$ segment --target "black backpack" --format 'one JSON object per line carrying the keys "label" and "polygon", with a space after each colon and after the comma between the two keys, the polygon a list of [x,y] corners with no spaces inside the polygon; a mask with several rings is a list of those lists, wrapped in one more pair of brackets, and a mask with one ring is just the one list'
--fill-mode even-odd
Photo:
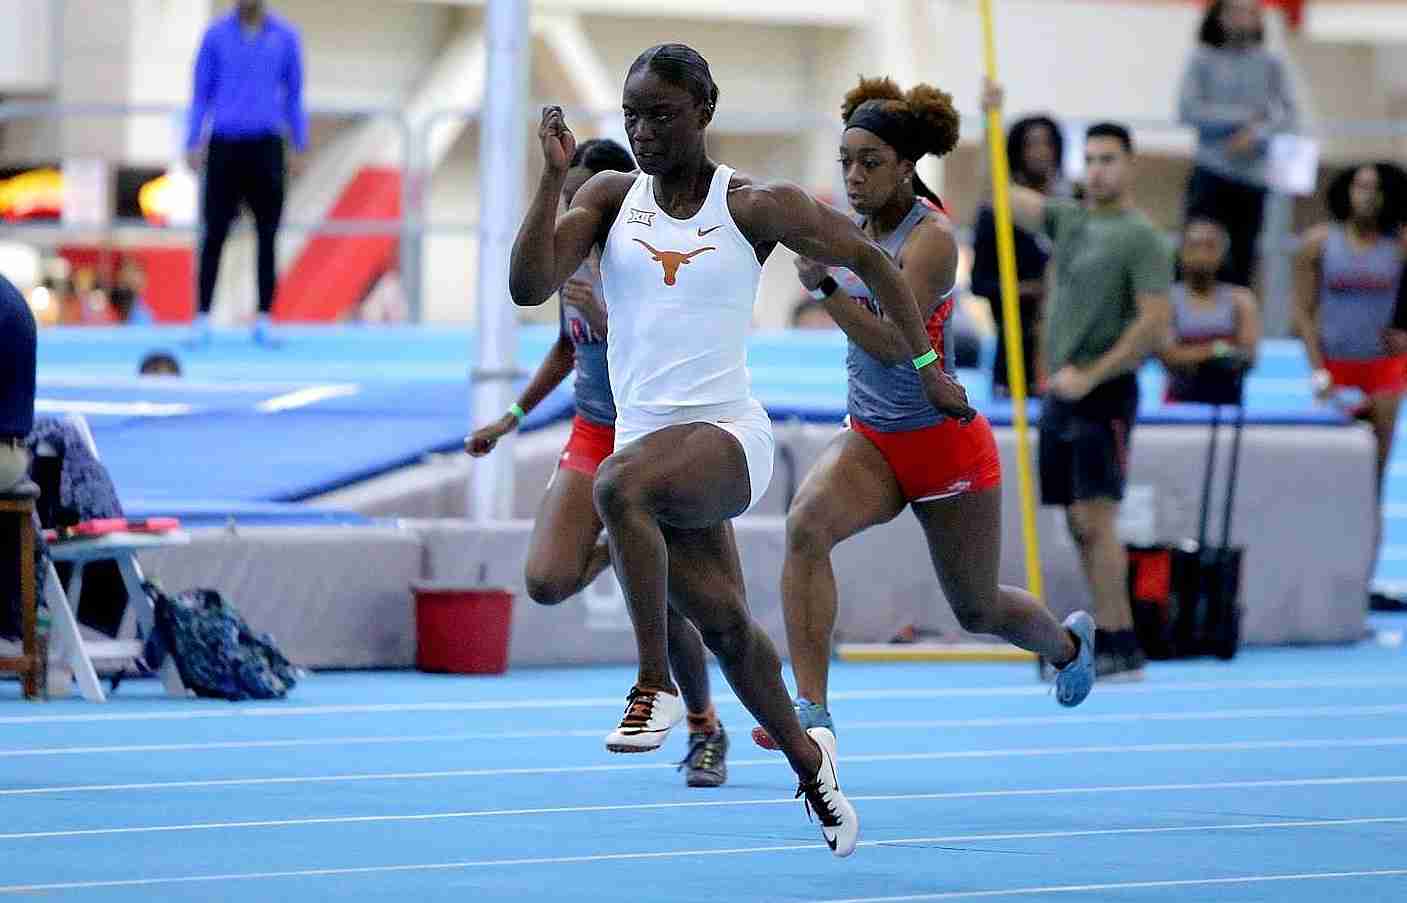
{"label": "black backpack", "polygon": [[163,651],[172,656],[184,685],[198,696],[231,700],[284,698],[301,674],[278,649],[268,634],[255,634],[234,608],[213,590],[194,589],[170,597],[151,584],[146,585],[155,607],[155,638],[164,650],[149,650],[146,656],[148,665],[155,669]]}

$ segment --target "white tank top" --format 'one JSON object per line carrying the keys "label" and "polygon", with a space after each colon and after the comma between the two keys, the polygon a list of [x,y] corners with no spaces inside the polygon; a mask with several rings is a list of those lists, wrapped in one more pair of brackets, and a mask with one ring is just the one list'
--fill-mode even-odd
{"label": "white tank top", "polygon": [[706,408],[723,409],[750,401],[750,378],[746,363],[746,347],[761,271],[755,250],[734,222],[728,208],[727,189],[734,170],[720,164],[714,174],[706,200],[693,218],[674,220],[655,203],[652,176],[640,174],[626,196],[604,246],[600,266],[608,313],[608,366],[620,430],[646,429],[703,416]]}

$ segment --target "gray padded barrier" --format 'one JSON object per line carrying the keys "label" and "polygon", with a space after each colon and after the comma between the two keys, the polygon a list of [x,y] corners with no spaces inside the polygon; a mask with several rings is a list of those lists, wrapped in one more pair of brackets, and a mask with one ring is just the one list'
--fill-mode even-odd
{"label": "gray padded barrier", "polygon": [[[446,517],[461,506],[470,468],[455,458],[417,468],[395,492],[362,493],[366,514],[411,514],[424,507],[434,519],[406,519],[396,527],[262,528],[194,531],[191,546],[143,554],[143,564],[169,591],[198,586],[217,588],[237,603],[257,629],[272,631],[293,658],[312,667],[406,666],[414,662],[414,628],[410,584],[418,578],[474,585],[481,577],[516,594],[511,659],[516,665],[633,661],[634,647],[620,595],[609,570],[589,591],[552,609],[536,606],[525,595],[521,577],[531,523],[521,519],[482,527]],[[1246,429],[1232,541],[1247,546],[1243,587],[1245,641],[1252,644],[1348,643],[1362,637],[1374,522],[1373,445],[1367,429],[1253,426]],[[834,559],[841,597],[840,639],[881,642],[909,622],[961,639],[935,578],[917,522],[909,512],[838,547]],[[1144,426],[1135,431],[1128,521],[1158,540],[1171,541],[1193,535],[1207,431],[1193,426]],[[784,502],[790,488],[785,457],[760,508],[736,523],[751,607],[776,642],[784,644],[778,584],[785,545]],[[1059,614],[1090,604],[1059,510],[1041,509],[1038,519],[1048,604]],[[565,432],[548,430],[518,442],[518,512],[531,514],[558,454]],[[997,430],[1005,468],[1002,580],[1024,584],[1013,432]],[[828,426],[778,424],[779,445],[803,474],[836,432]]]}
{"label": "gray padded barrier", "polygon": [[215,588],[238,608],[255,630],[272,633],[281,649],[294,661],[312,667],[376,667],[412,665],[415,650],[413,614],[408,587],[424,573],[423,545],[417,533],[391,527],[261,527],[229,531],[223,528],[191,531],[191,545],[141,553],[143,571],[169,593],[195,587]]}

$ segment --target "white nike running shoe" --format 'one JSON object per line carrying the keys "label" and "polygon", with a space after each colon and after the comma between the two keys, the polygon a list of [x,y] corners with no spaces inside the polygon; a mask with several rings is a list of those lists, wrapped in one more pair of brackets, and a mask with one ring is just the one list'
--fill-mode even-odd
{"label": "white nike running shoe", "polygon": [[665,741],[671,729],[685,719],[686,705],[679,695],[633,687],[628,695],[625,711],[618,727],[608,735],[605,742],[608,750],[617,753],[634,753],[649,752],[659,748]]}
{"label": "white nike running shoe", "polygon": [[858,839],[859,823],[856,810],[840,790],[835,764],[836,742],[834,734],[824,727],[814,727],[806,731],[821,750],[821,764],[814,779],[800,782],[796,796],[804,799],[809,819],[813,814],[820,823],[823,837],[836,857],[845,857],[853,853]]}

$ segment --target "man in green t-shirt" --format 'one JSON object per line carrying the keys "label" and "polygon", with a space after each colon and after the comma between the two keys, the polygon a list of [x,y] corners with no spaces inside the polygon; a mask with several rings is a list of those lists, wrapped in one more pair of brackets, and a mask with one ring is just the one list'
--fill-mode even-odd
{"label": "man in green t-shirt", "polygon": [[[1012,213],[1017,225],[1049,235],[1054,247],[1052,259],[1053,292],[1047,303],[1042,327],[1042,358],[1049,377],[1040,426],[1039,467],[1043,504],[1063,506],[1095,604],[1097,669],[1100,676],[1140,677],[1144,659],[1134,633],[1127,587],[1127,557],[1115,526],[1127,476],[1129,442],[1138,404],[1137,368],[1168,341],[1171,315],[1168,293],[1173,275],[1172,250],[1146,216],[1131,207],[1126,194],[1134,163],[1129,130],[1112,122],[1092,126],[1085,135],[1086,197],[1083,202],[1056,200],[1016,185],[1011,188]],[[990,85],[984,93],[984,105],[1000,104],[1000,89]]]}

